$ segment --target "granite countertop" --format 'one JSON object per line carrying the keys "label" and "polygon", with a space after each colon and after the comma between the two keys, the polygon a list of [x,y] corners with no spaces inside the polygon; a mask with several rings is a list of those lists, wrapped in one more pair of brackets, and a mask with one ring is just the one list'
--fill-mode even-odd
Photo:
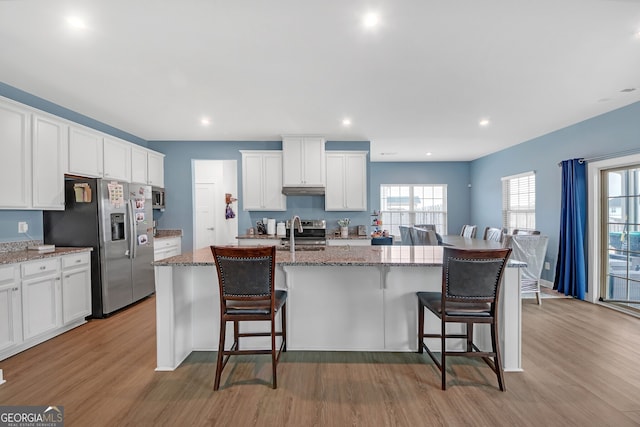
{"label": "granite countertop", "polygon": [[182,237],[183,233],[181,229],[177,230],[162,230],[158,229],[156,234],[154,237],[154,239],[170,238],[175,237]]}
{"label": "granite countertop", "polygon": [[371,236],[365,235],[350,234],[348,237],[342,237],[339,235],[331,235],[327,234],[326,239],[327,240],[371,240]]}
{"label": "granite countertop", "polygon": [[0,253],[0,264],[10,264],[36,260],[67,255],[75,253],[92,251],[92,247],[56,247],[55,250],[46,252],[26,250],[14,251]]}
{"label": "granite countertop", "polygon": [[[442,247],[436,246],[326,246],[313,250],[297,250],[293,255],[287,250],[276,250],[276,264],[281,265],[304,266],[382,266],[435,266],[442,265]],[[215,265],[210,248],[203,248],[191,253],[187,253],[154,262],[155,266],[200,266]]]}
{"label": "granite countertop", "polygon": [[254,239],[258,240],[261,239],[281,239],[284,237],[282,236],[263,234],[257,234],[253,235],[245,234],[243,235],[239,235],[235,238],[238,239]]}

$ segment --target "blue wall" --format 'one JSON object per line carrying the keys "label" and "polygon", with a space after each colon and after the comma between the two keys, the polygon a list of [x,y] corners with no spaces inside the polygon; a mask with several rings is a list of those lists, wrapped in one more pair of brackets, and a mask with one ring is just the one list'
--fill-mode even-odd
{"label": "blue wall", "polygon": [[471,222],[478,225],[480,230],[489,225],[501,225],[501,177],[528,171],[536,171],[536,228],[549,237],[547,260],[551,265],[551,269],[543,272],[543,278],[552,281],[555,274],[555,262],[557,257],[560,213],[561,181],[561,169],[557,164],[566,159],[596,157],[640,148],[640,103],[636,103],[545,135],[473,161],[470,166],[471,196]]}
{"label": "blue wall", "polygon": [[380,184],[447,184],[448,229],[447,234],[458,234],[462,226],[469,223],[471,216],[469,198],[469,185],[470,181],[469,170],[469,162],[377,162],[371,163],[369,180],[370,184],[370,198],[373,209],[380,210]]}
{"label": "blue wall", "polygon": [[[192,160],[237,160],[238,174],[238,199],[236,213],[238,220],[239,234],[244,234],[247,228],[255,226],[257,221],[265,217],[284,221],[294,214],[306,219],[323,218],[327,220],[327,229],[337,228],[337,218],[349,217],[353,225],[370,223],[369,212],[324,212],[324,196],[287,196],[287,212],[279,211],[244,211],[242,203],[242,158],[239,150],[282,150],[282,141],[249,141],[245,142],[233,141],[228,142],[214,141],[149,141],[149,148],[165,154],[165,172],[166,210],[162,213],[155,213],[154,218],[158,220],[158,226],[162,229],[183,229],[183,244],[184,251],[191,250],[193,243],[193,232],[192,223],[193,219],[192,178]],[[369,142],[349,142],[327,141],[326,150],[352,150],[369,151]]]}

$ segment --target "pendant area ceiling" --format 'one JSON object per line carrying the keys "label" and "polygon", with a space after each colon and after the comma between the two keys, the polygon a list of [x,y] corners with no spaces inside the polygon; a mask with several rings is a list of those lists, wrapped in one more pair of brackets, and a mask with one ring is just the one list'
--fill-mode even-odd
{"label": "pendant area ceiling", "polygon": [[[465,161],[477,158],[640,100],[640,0],[466,0],[444,1],[412,0],[347,1],[253,0],[183,0],[179,1],[125,0],[0,0],[0,81],[147,140],[266,141],[279,140],[283,134],[318,134],[335,141],[371,141],[372,161]],[[377,13],[377,26],[363,23],[369,12]]]}

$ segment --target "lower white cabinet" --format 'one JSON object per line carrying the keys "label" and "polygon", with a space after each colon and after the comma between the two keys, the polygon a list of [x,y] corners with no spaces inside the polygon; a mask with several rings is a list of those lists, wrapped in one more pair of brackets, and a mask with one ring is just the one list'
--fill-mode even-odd
{"label": "lower white cabinet", "polygon": [[60,262],[58,258],[54,258],[45,260],[28,262],[21,264],[22,274],[23,329],[25,340],[50,331],[61,325],[61,314],[59,309],[61,292],[60,281]]}
{"label": "lower white cabinet", "polygon": [[22,321],[21,298],[19,272],[18,265],[0,266],[0,352],[6,349],[14,346],[22,342]]}
{"label": "lower white cabinet", "polygon": [[165,237],[167,238],[154,239],[154,261],[156,261],[167,258],[179,255],[181,254],[181,237]]}
{"label": "lower white cabinet", "polygon": [[91,314],[91,288],[90,255],[89,251],[6,265],[0,265],[0,360],[4,359],[56,336],[84,323],[85,317]]}
{"label": "lower white cabinet", "polygon": [[80,253],[61,257],[62,267],[62,319],[63,325],[67,325],[75,320],[82,319],[91,314],[91,287],[86,285],[91,283],[90,257],[90,253]]}

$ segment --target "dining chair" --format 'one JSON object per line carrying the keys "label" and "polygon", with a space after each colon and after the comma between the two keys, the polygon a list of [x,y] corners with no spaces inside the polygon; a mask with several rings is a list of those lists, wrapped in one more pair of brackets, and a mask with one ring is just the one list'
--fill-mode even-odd
{"label": "dining chair", "polygon": [[484,231],[483,238],[483,240],[487,240],[491,241],[502,242],[503,240],[503,236],[504,234],[502,229],[500,228],[486,227]]}
{"label": "dining chair", "polygon": [[542,304],[540,284],[540,278],[545,260],[548,243],[548,236],[530,234],[526,235],[519,234],[515,235],[506,235],[502,246],[512,248],[512,259],[525,262],[526,266],[520,268],[521,293],[535,293],[538,305]]}
{"label": "dining chair", "polygon": [[[440,292],[417,292],[418,302],[418,353],[426,351],[441,373],[441,388],[446,391],[446,360],[450,356],[480,357],[493,371],[497,377],[499,390],[506,391],[499,341],[499,315],[500,293],[503,273],[508,258],[511,252],[510,248],[471,250],[444,247],[443,252],[443,266]],[[492,350],[482,350],[473,342],[474,324],[488,324],[490,327]],[[425,333],[425,308],[434,314],[440,321],[440,333]],[[437,338],[440,343],[440,360],[424,341],[430,339]],[[448,333],[446,325],[452,323],[465,324],[463,333]],[[450,350],[446,342],[451,339],[463,340],[463,350]]]}
{"label": "dining chair", "polygon": [[[271,354],[272,372],[272,389],[277,388],[277,367],[281,352],[286,350],[286,307],[287,291],[275,288],[275,266],[276,250],[275,246],[253,247],[233,247],[211,246],[218,278],[220,297],[220,330],[214,390],[218,390],[223,369],[232,355],[251,354]],[[271,339],[271,349],[251,349],[241,350],[239,339],[250,337],[264,337],[268,335]],[[239,322],[270,321],[270,332],[240,332]],[[234,340],[229,350],[225,349],[226,322],[233,322]],[[281,311],[281,331],[276,331],[276,314]],[[280,347],[276,347],[276,337],[281,337]]]}
{"label": "dining chair", "polygon": [[475,225],[464,225],[461,230],[461,231],[460,235],[466,238],[475,238],[476,236],[477,230],[477,226]]}
{"label": "dining chair", "polygon": [[417,227],[412,227],[410,230],[411,237],[414,245],[418,246],[422,246],[426,245],[431,246],[437,246],[438,242],[435,230],[422,229]]}
{"label": "dining chair", "polygon": [[413,243],[411,236],[410,229],[412,227],[406,226],[399,226],[400,235],[401,239],[401,245],[405,245],[409,246],[414,244]]}

